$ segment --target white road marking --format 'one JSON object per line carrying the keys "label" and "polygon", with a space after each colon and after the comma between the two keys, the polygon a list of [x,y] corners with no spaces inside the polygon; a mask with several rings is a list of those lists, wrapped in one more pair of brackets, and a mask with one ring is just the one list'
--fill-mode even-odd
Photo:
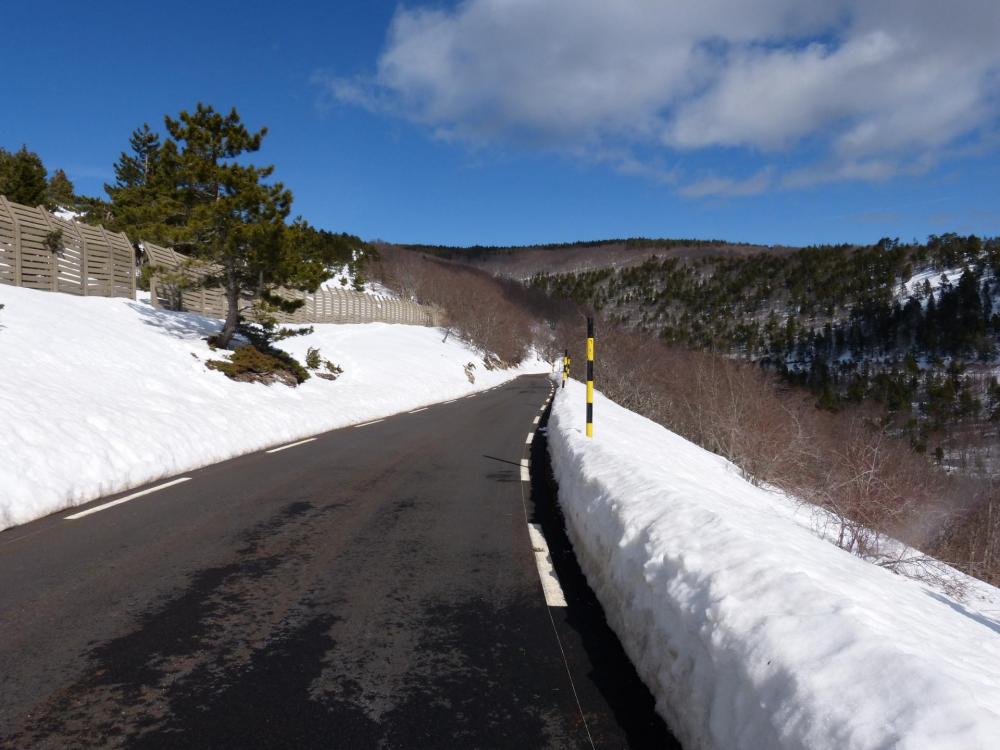
{"label": "white road marking", "polygon": [[382,422],[385,420],[383,419],[379,419],[371,421],[362,423],[360,423],[352,426],[357,427],[361,427],[370,425]]}
{"label": "white road marking", "polygon": [[453,403],[459,399],[454,399],[450,400],[441,402],[443,404],[448,404]]}
{"label": "white road marking", "polygon": [[[551,611],[551,606],[547,610],[554,637],[559,648],[568,680],[570,684],[577,707],[581,721],[587,732],[591,748],[595,747],[586,716],[580,703],[579,694],[573,678],[573,673],[569,666],[564,646]],[[522,482],[521,488],[522,510],[526,524],[529,523],[527,506],[526,489]]]}
{"label": "white road marking", "polygon": [[289,444],[265,451],[265,453],[274,453],[278,452],[294,447],[314,441],[317,438],[313,437]]}
{"label": "white road marking", "polygon": [[411,414],[420,413],[418,412],[426,411],[429,407],[418,408],[407,413]]}
{"label": "white road marking", "polygon": [[526,443],[528,445],[532,444],[534,432],[530,432],[527,436]]}
{"label": "white road marking", "polygon": [[536,415],[533,420],[533,424],[538,424],[540,420],[540,417]]}
{"label": "white road marking", "polygon": [[529,524],[528,528],[537,567],[541,581],[546,604],[551,607],[567,607],[566,599],[553,566],[548,546],[540,527],[536,524]]}
{"label": "white road marking", "polygon": [[529,465],[528,459],[522,459],[520,465],[520,475],[521,481],[530,482],[530,478]]}
{"label": "white road marking", "polygon": [[127,496],[80,512],[65,517],[64,520],[76,520],[132,500],[158,491],[190,480],[190,477],[183,477]]}

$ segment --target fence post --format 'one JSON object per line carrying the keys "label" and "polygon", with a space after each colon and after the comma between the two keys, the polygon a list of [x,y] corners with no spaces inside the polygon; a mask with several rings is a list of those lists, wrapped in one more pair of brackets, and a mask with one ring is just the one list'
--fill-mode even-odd
{"label": "fence post", "polygon": [[111,297],[115,297],[115,292],[114,269],[115,265],[114,248],[110,238],[103,226],[97,225],[108,252],[108,259],[106,269],[108,276],[106,292],[104,296]]}
{"label": "fence post", "polygon": [[0,204],[5,210],[11,220],[13,240],[12,245],[14,277],[14,286],[22,286],[23,282],[21,246],[22,248],[21,229],[20,222],[14,212],[5,196],[0,195]]}
{"label": "fence post", "polygon": [[82,296],[88,296],[89,287],[88,254],[88,245],[85,233],[79,228],[76,229],[80,242],[80,267],[81,289]]}
{"label": "fence post", "polygon": [[586,397],[587,401],[586,410],[586,434],[588,438],[593,438],[593,407],[594,385],[594,322],[592,317],[587,317],[587,372]]}
{"label": "fence post", "polygon": [[[59,292],[58,280],[59,278],[59,262],[58,251],[52,251],[48,246],[49,237],[47,235],[46,240],[46,248],[50,252],[49,257],[50,267],[52,275],[50,282],[50,290],[54,292]],[[40,205],[36,207],[42,223],[48,228],[50,234],[58,230],[44,206]]]}
{"label": "fence post", "polygon": [[129,268],[129,281],[130,279],[129,290],[130,298],[134,301],[136,294],[136,277],[138,269],[136,263],[136,254],[134,246],[124,232],[120,232],[119,235],[125,244],[130,249]]}

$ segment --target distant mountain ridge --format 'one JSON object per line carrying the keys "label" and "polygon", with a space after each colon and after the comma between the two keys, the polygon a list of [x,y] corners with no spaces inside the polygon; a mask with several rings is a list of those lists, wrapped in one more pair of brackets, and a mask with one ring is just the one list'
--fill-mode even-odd
{"label": "distant mountain ridge", "polygon": [[654,257],[661,258],[672,257],[681,258],[711,256],[739,257],[764,253],[784,254],[798,249],[717,240],[650,238],[624,238],[517,246],[458,246],[403,244],[398,246],[443,259],[472,266],[498,276],[527,280],[540,273],[575,273],[605,268],[626,268],[638,265]]}

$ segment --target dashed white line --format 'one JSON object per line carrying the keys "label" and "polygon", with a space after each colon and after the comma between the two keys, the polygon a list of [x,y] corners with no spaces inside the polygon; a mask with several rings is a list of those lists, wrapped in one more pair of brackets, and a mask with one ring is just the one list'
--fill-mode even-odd
{"label": "dashed white line", "polygon": [[422,408],[421,408],[409,411],[408,413],[411,414],[419,413],[420,412],[425,411],[430,407],[424,407]]}
{"label": "dashed white line", "polygon": [[521,481],[530,482],[530,478],[529,465],[528,459],[522,459],[520,465],[520,475]]}
{"label": "dashed white line", "polygon": [[533,420],[533,424],[539,424],[540,418],[540,417],[536,415]]}
{"label": "dashed white line", "polygon": [[361,427],[379,423],[384,421],[384,419],[378,419],[370,421],[353,425],[353,427]]}
{"label": "dashed white line", "polygon": [[314,441],[317,438],[313,437],[285,445],[272,449],[266,451],[264,452],[269,454],[278,452]]}
{"label": "dashed white line", "polygon": [[528,445],[532,444],[534,434],[535,433],[531,432],[527,435],[526,441],[526,445]]}
{"label": "dashed white line", "polygon": [[183,477],[159,485],[95,507],[65,517],[64,520],[76,520],[132,500],[190,480],[190,477]]}
{"label": "dashed white line", "polygon": [[441,402],[443,404],[448,404],[453,403],[459,399],[451,399],[453,400],[449,400]]}
{"label": "dashed white line", "polygon": [[547,543],[538,524],[529,524],[528,528],[537,567],[541,581],[546,604],[550,607],[567,607],[567,602],[554,568]]}

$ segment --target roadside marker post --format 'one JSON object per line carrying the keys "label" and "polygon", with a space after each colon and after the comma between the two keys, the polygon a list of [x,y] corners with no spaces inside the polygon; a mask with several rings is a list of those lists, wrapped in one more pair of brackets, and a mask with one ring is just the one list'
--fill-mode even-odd
{"label": "roadside marker post", "polygon": [[568,349],[565,352],[563,364],[562,388],[565,388],[567,380],[569,376],[571,361]]}
{"label": "roadside marker post", "polygon": [[587,356],[587,370],[586,397],[587,401],[586,410],[586,434],[588,438],[593,438],[593,407],[594,385],[594,321],[592,317],[587,317],[587,342],[586,346]]}

